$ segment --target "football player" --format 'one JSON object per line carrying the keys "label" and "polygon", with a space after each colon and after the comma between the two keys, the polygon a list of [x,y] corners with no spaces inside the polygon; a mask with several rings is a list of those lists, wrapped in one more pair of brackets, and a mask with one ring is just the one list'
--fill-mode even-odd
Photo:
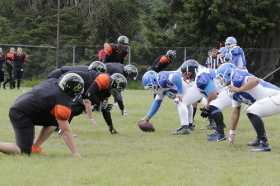
{"label": "football player", "polygon": [[177,72],[173,71],[164,71],[157,73],[154,71],[148,71],[143,75],[142,82],[145,89],[151,89],[156,95],[147,114],[143,119],[144,121],[148,122],[156,113],[160,107],[162,101],[165,96],[167,96],[172,99],[173,99],[176,104],[181,126],[174,134],[179,134],[177,135],[186,134],[190,134],[189,123],[193,121],[189,121],[190,116],[192,113],[188,111],[187,106],[182,101],[185,90],[181,74]]}
{"label": "football player", "polygon": [[30,155],[34,138],[35,125],[43,126],[39,135],[43,136],[47,127],[52,126],[58,126],[62,131],[63,140],[71,152],[73,156],[80,156],[77,147],[76,147],[69,123],[69,119],[71,115],[71,105],[75,99],[84,91],[84,81],[78,74],[72,73],[67,73],[60,80],[54,79],[49,79],[36,86],[30,91],[18,97],[13,105],[10,109],[9,115],[15,134],[16,140],[16,144],[10,143],[0,143],[0,152],[11,154],[18,154],[22,153]]}
{"label": "football player", "polygon": [[[110,75],[112,75],[116,73],[119,73],[123,75],[128,79],[126,80],[136,80],[138,75],[138,70],[136,66],[131,64],[126,65],[119,63],[106,63],[106,72]],[[114,98],[114,102],[118,104],[120,111],[121,109],[121,113],[123,116],[127,116],[127,112],[124,105],[123,101],[123,97],[121,93],[122,92],[118,92],[114,91],[112,94]]]}
{"label": "football player", "polygon": [[229,61],[237,67],[241,69],[247,70],[246,65],[246,60],[245,55],[243,49],[239,46],[237,45],[237,41],[235,37],[231,36],[229,37],[227,37],[225,42],[225,46],[227,50],[224,57],[226,61]]}
{"label": "football player", "polygon": [[116,63],[120,63],[124,64],[124,60],[126,57],[129,51],[129,40],[127,36],[121,35],[123,36],[119,36],[117,40],[118,43],[117,44],[111,43],[105,43],[104,46],[104,50],[106,54],[105,58],[103,62],[106,63],[111,63],[109,62]]}
{"label": "football player", "polygon": [[174,60],[176,56],[176,51],[174,50],[168,50],[165,55],[162,55],[155,59],[155,60],[151,67],[150,67],[147,69],[152,70],[158,73],[159,72],[165,70],[172,62]]}
{"label": "football player", "polygon": [[[63,73],[68,72],[74,72],[80,75],[84,79],[85,83],[85,92],[81,95],[84,99],[88,98],[97,110],[101,110],[103,116],[109,128],[109,132],[112,134],[116,134],[118,132],[113,128],[113,123],[111,118],[111,114],[110,110],[112,109],[112,105],[108,103],[108,99],[112,93],[118,91],[118,92],[123,91],[126,86],[127,82],[126,78],[122,75],[117,73],[115,76],[110,76],[105,73],[99,73],[106,71],[106,64],[99,62],[94,62],[86,68],[84,66],[68,67],[66,66],[59,69],[55,70],[49,74],[48,78],[59,78]],[[79,115],[84,111],[84,107],[82,103],[72,105],[74,111],[71,118],[74,116]],[[122,88],[117,88],[113,86],[122,86]]]}
{"label": "football player", "polygon": [[193,86],[192,84],[193,89],[198,89],[199,93],[192,91],[192,95],[196,99],[189,97],[185,97],[184,103],[188,104],[192,104],[203,97],[205,97],[207,100],[206,106],[202,110],[201,117],[208,117],[212,118],[215,122],[217,126],[215,132],[208,137],[208,141],[217,141],[217,142],[225,140],[224,129],[225,125],[224,124],[222,110],[227,107],[231,105],[231,98],[226,94],[226,90],[220,88],[215,80],[216,75],[214,70],[204,67],[198,64],[196,60],[191,59],[184,62],[180,68],[184,78],[194,82]]}
{"label": "football player", "polygon": [[235,66],[231,64],[224,64],[219,67],[217,71],[217,75],[220,80],[224,85],[229,87],[230,94],[232,98],[232,104],[233,110],[231,116],[230,128],[229,135],[229,141],[233,144],[235,136],[241,109],[241,103],[249,105],[246,111],[247,116],[249,119],[257,134],[257,138],[253,141],[247,144],[253,147],[251,151],[270,151],[271,149],[268,142],[264,125],[262,118],[273,115],[280,112],[280,88],[270,83],[258,78],[251,74],[246,71],[239,69]]}

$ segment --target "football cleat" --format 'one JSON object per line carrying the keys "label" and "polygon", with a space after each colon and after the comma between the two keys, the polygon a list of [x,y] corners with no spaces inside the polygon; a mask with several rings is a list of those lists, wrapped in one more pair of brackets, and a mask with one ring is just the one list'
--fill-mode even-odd
{"label": "football cleat", "polygon": [[214,141],[218,142],[226,140],[226,138],[224,134],[220,134],[216,132],[208,136],[208,141]]}
{"label": "football cleat", "polygon": [[264,141],[260,140],[262,141],[259,141],[259,145],[252,148],[251,151],[254,152],[267,152],[271,151],[271,149],[268,143]]}
{"label": "football cleat", "polygon": [[41,147],[34,145],[32,145],[32,153],[34,154],[47,155],[47,153],[43,151]]}
{"label": "football cleat", "polygon": [[192,133],[191,132],[188,125],[184,125],[182,126],[176,130],[173,134],[176,135],[184,135]]}

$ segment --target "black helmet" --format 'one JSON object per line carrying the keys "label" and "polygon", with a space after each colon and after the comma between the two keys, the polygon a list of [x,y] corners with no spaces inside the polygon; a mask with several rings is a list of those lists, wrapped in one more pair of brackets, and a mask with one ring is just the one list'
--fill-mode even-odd
{"label": "black helmet", "polygon": [[181,66],[181,70],[182,74],[189,72],[191,73],[189,78],[193,80],[195,79],[197,70],[199,66],[199,64],[196,60],[192,59],[188,59],[190,60],[186,60]]}
{"label": "black helmet", "polygon": [[129,40],[127,36],[123,35],[121,36],[119,36],[117,40],[118,43],[120,44],[129,45]]}
{"label": "black helmet", "polygon": [[96,61],[92,62],[88,67],[89,72],[90,71],[93,70],[98,72],[105,73],[107,70],[106,65],[100,61]]}
{"label": "black helmet", "polygon": [[131,64],[127,64],[129,65],[124,66],[124,71],[126,78],[136,80],[136,79],[138,75],[138,70],[136,66]]}
{"label": "black helmet", "polygon": [[174,59],[176,56],[176,50],[168,50],[166,54],[166,57],[167,55],[170,59]]}
{"label": "black helmet", "polygon": [[74,97],[82,93],[83,93],[84,87],[84,81],[81,76],[75,73],[68,73],[64,75],[63,75],[59,81],[58,85],[63,92],[64,92],[71,97]]}
{"label": "black helmet", "polygon": [[118,73],[115,73],[110,76],[112,81],[111,82],[111,88],[113,89],[117,89],[121,91],[125,89],[127,85],[127,80],[122,74]]}

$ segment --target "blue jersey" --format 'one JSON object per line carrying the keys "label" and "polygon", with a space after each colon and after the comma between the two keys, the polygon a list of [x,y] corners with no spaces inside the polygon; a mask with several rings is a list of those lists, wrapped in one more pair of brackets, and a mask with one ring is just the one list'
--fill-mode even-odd
{"label": "blue jersey", "polygon": [[[280,93],[280,88],[270,83],[263,80],[260,80],[259,84],[255,87],[252,89],[242,92],[234,93],[232,94],[233,102],[233,106],[238,106],[242,103],[249,105],[253,104],[256,101],[262,99],[266,97],[272,96]],[[236,87],[240,87],[247,82],[250,77],[254,77],[254,76],[246,71],[242,70],[235,70],[235,71],[232,75],[231,80],[231,84]]]}
{"label": "blue jersey", "polygon": [[217,90],[214,80],[216,76],[215,70],[211,69],[203,68],[205,69],[200,69],[195,80],[196,84],[200,91],[204,96],[208,97],[209,94],[213,92],[216,92]]}
{"label": "blue jersey", "polygon": [[183,81],[182,77],[180,73],[176,71],[161,71],[158,75],[158,80],[159,88],[156,95],[155,99],[154,99],[150,108],[147,114],[148,117],[151,118],[153,117],[160,107],[162,101],[164,97],[164,96],[168,96],[169,98],[174,99],[176,98],[176,95],[180,95],[182,96],[184,92],[183,85]]}
{"label": "blue jersey", "polygon": [[163,93],[165,95],[169,93],[170,92],[174,94],[178,94],[183,95],[183,82],[181,74],[177,72],[173,71],[163,71],[158,74],[158,81],[160,88],[160,89],[159,93]]}
{"label": "blue jersey", "polygon": [[228,58],[230,58],[231,63],[235,65],[239,68],[244,69],[246,69],[246,61],[244,52],[242,48],[238,46],[234,46],[236,47],[231,48],[225,56]]}

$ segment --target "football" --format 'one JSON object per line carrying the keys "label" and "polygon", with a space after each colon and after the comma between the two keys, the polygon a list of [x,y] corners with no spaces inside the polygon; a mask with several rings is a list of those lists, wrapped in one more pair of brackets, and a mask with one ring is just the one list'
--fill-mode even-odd
{"label": "football", "polygon": [[150,121],[143,120],[141,120],[137,122],[139,128],[144,132],[154,132],[155,130],[155,129],[152,124],[153,123],[148,122]]}

